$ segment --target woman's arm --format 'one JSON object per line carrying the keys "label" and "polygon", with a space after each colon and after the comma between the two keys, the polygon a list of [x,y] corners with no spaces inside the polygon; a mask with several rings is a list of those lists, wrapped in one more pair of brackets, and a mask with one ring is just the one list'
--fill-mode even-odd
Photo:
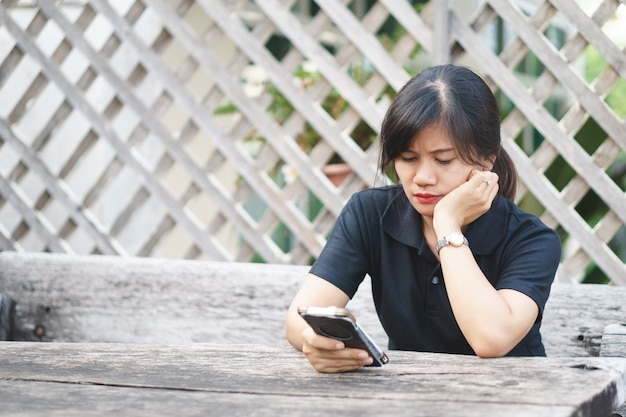
{"label": "woman's arm", "polygon": [[301,288],[294,298],[290,306],[287,314],[285,331],[287,340],[297,349],[302,350],[303,339],[302,332],[310,326],[300,316],[297,311],[299,306],[315,306],[324,307],[328,306],[345,307],[350,298],[347,295],[334,285],[327,281],[310,273],[305,280]]}
{"label": "woman's arm", "polygon": [[[449,246],[442,247],[439,255],[447,293],[455,318],[462,332],[475,353],[482,357],[497,357],[505,355],[525,337],[535,322],[539,313],[539,308],[535,301],[528,296],[518,291],[510,289],[498,290],[492,286],[478,265],[469,247],[464,245],[459,247]],[[433,228],[437,239],[451,232],[460,232],[462,228],[486,212],[492,204],[497,192],[497,174],[491,173],[476,173],[468,181],[446,196],[438,203],[433,220]],[[490,187],[483,180],[485,174],[495,183]]]}
{"label": "woman's arm", "polygon": [[524,338],[536,321],[539,311],[537,304],[528,296],[518,291],[509,289],[496,290],[487,279],[478,266],[468,246],[456,247],[443,247],[440,253],[441,264],[448,296],[456,320],[468,343],[479,357],[497,357],[504,356]]}
{"label": "woman's arm", "polygon": [[313,330],[300,316],[297,311],[299,306],[316,306],[325,307],[330,306],[345,307],[349,300],[348,296],[336,286],[325,280],[310,273],[289,307],[286,320],[285,332],[287,340],[295,347],[303,352],[313,367],[319,372],[342,372],[356,369],[372,363],[372,359],[365,350],[346,348],[343,343],[334,339],[318,335]]}

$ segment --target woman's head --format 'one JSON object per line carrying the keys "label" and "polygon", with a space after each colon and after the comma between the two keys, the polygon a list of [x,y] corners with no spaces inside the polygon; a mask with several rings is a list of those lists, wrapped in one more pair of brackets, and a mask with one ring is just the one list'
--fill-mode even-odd
{"label": "woman's head", "polygon": [[517,182],[517,175],[511,159],[501,146],[500,129],[500,117],[495,97],[484,81],[470,69],[452,65],[443,65],[426,69],[412,79],[400,90],[386,113],[381,130],[381,146],[380,167],[383,172],[405,151],[411,146],[413,140],[422,129],[431,126],[437,126],[445,130],[460,158],[468,164],[482,166],[485,160],[493,162],[493,171],[499,175],[500,195],[514,199]]}

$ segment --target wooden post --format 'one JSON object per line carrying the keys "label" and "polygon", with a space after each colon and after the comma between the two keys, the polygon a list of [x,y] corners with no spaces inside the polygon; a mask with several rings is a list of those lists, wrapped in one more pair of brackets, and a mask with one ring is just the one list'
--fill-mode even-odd
{"label": "wooden post", "polygon": [[450,31],[448,12],[449,7],[448,0],[437,0],[435,3],[435,10],[433,24],[433,65],[440,65],[450,63],[449,39]]}
{"label": "wooden post", "polygon": [[0,341],[10,340],[13,324],[13,319],[15,307],[15,302],[11,298],[4,294],[0,293]]}

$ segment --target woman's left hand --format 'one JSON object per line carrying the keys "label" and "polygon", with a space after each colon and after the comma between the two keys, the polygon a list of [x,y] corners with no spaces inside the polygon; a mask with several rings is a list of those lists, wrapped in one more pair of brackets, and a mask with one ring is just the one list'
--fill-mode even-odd
{"label": "woman's left hand", "polygon": [[489,210],[497,194],[499,188],[498,181],[498,175],[490,171],[485,171],[473,170],[470,175],[467,181],[456,188],[446,195],[436,204],[433,219],[433,224],[436,230],[440,228],[445,229],[444,233],[461,228],[466,225],[474,221]]}

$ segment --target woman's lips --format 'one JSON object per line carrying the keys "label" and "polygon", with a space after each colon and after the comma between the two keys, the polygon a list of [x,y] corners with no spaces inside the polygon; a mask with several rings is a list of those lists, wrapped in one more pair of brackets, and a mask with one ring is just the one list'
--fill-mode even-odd
{"label": "woman's lips", "polygon": [[426,204],[431,204],[437,202],[440,198],[441,197],[437,195],[427,194],[416,194],[415,196],[417,199],[419,203]]}

